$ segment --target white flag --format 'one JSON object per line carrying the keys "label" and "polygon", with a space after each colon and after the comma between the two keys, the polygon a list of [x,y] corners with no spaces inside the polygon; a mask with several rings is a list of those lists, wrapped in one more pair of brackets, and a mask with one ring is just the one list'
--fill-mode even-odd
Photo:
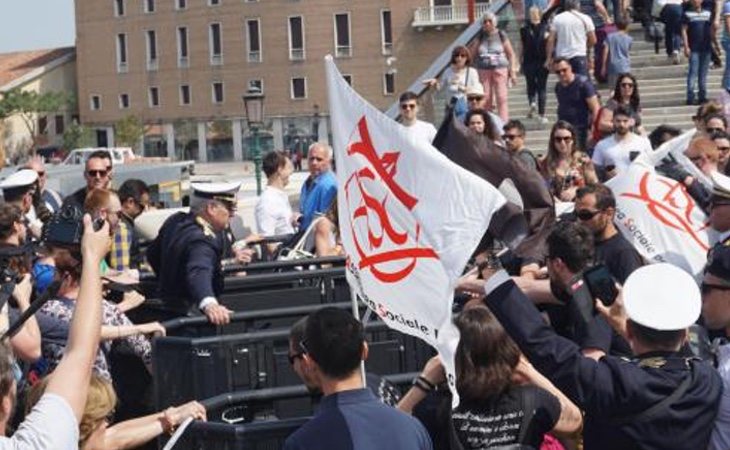
{"label": "white flag", "polygon": [[[694,276],[700,275],[706,263],[708,251],[716,239],[716,234],[709,226],[707,216],[691,197],[682,183],[657,174],[654,168],[667,154],[672,154],[685,168],[692,166],[694,177],[698,171],[683,153],[694,133],[692,130],[665,143],[655,151],[641,154],[629,167],[627,171],[605,183],[613,192],[616,199],[616,209],[615,222],[622,235],[629,240],[640,254],[650,262],[667,262],[682,268]],[[707,179],[703,174],[703,181]]]}
{"label": "white flag", "polygon": [[454,164],[428,143],[409,137],[401,126],[362,99],[343,79],[330,56],[325,58],[329,101],[337,171],[339,223],[343,244],[348,256],[347,278],[352,290],[392,328],[423,339],[439,351],[456,404],[459,400],[455,390],[454,355],[458,339],[458,331],[452,322],[452,306],[455,283],[487,228],[492,214],[505,203],[504,197],[486,181]]}

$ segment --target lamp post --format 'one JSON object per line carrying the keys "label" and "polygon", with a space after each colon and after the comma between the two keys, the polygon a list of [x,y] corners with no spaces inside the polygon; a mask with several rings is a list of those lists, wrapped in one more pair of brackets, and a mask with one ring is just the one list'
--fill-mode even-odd
{"label": "lamp post", "polygon": [[255,167],[255,172],[257,191],[257,195],[261,195],[262,190],[261,183],[262,157],[258,139],[259,128],[263,126],[264,118],[264,95],[259,87],[251,86],[242,97],[246,113],[247,122],[252,134],[253,140],[253,156]]}

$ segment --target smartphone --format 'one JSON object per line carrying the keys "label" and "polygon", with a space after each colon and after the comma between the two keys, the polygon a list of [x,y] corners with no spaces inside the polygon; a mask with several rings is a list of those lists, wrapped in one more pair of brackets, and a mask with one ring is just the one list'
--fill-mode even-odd
{"label": "smartphone", "polygon": [[615,282],[608,268],[604,264],[599,264],[588,269],[583,273],[583,277],[588,288],[593,298],[597,298],[607,307],[612,305],[618,295],[618,290]]}

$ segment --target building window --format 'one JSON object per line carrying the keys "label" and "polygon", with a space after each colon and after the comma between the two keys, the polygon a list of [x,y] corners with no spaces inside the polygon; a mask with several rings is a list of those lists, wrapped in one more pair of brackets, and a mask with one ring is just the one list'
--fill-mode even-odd
{"label": "building window", "polygon": [[306,78],[291,78],[291,99],[307,99],[307,87]]}
{"label": "building window", "polygon": [[125,109],[129,108],[129,98],[128,94],[124,93],[119,95],[119,108],[121,109]]}
{"label": "building window", "polygon": [[156,8],[155,1],[156,0],[143,0],[144,4],[144,12],[147,13],[154,13]]}
{"label": "building window", "polygon": [[123,33],[117,35],[116,49],[117,51],[117,69],[118,73],[126,73],[128,70],[127,40],[127,35]]}
{"label": "building window", "polygon": [[121,17],[125,15],[125,0],[115,0],[114,3],[114,8],[115,16],[117,17]]}
{"label": "building window", "polygon": [[350,74],[343,74],[342,76],[344,80],[348,83],[348,85],[352,86],[352,75]]}
{"label": "building window", "polygon": [[187,9],[187,0],[176,0],[176,9],[178,10],[182,10]]}
{"label": "building window", "polygon": [[183,105],[188,105],[191,103],[190,86],[188,85],[181,85],[180,88],[180,104]]}
{"label": "building window", "polygon": [[222,82],[214,82],[212,85],[212,97],[213,103],[218,104],[223,103],[224,99],[224,87]]}
{"label": "building window", "polygon": [[48,123],[46,115],[38,118],[37,123],[37,132],[39,135],[43,135],[47,134]]}
{"label": "building window", "polygon": [[352,50],[350,36],[350,14],[346,13],[334,14],[335,47],[335,57],[352,57]]}
{"label": "building window", "polygon": [[150,87],[148,91],[148,95],[149,105],[151,107],[158,107],[160,104],[159,92],[159,88],[157,87]]}
{"label": "building window", "polygon": [[158,67],[157,43],[155,30],[148,30],[146,33],[146,39],[147,61],[147,70],[152,71],[156,71]]}
{"label": "building window", "polygon": [[384,91],[384,95],[393,95],[395,92],[395,72],[386,72],[383,77]]}
{"label": "building window", "polygon": [[305,60],[305,49],[304,26],[303,17],[299,16],[293,16],[288,18],[289,55],[290,60]]}
{"label": "building window", "polygon": [[55,134],[58,136],[62,135],[65,131],[65,120],[63,115],[55,115],[54,121],[55,123]]}
{"label": "building window", "polygon": [[208,0],[208,5],[211,6],[215,6],[220,5],[221,1],[222,0]]}
{"label": "building window", "polygon": [[247,58],[248,62],[262,62],[261,46],[260,23],[260,19],[248,19],[246,22],[247,52],[248,54]]}
{"label": "building window", "polygon": [[102,105],[101,102],[101,97],[98,95],[91,95],[90,98],[90,108],[92,111],[96,111],[101,110]]}
{"label": "building window", "polygon": [[223,60],[222,55],[221,25],[220,23],[214,23],[209,25],[209,48],[211,65],[222,65]]}
{"label": "building window", "polygon": [[381,33],[382,55],[391,55],[392,51],[393,43],[392,35],[391,10],[381,10]]}
{"label": "building window", "polygon": [[264,93],[264,89],[263,80],[261,79],[252,79],[254,80],[249,80],[248,85],[249,89],[255,89],[259,90],[262,94]]}
{"label": "building window", "polygon": [[188,31],[187,27],[177,27],[177,43],[178,63],[178,67],[183,68],[189,67],[188,48]]}

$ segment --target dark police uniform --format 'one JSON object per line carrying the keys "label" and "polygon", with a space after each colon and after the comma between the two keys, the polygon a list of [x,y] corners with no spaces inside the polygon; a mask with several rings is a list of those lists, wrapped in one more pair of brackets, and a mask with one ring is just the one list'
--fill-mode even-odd
{"label": "dark police uniform", "polygon": [[[501,272],[488,281],[487,305],[532,364],[585,412],[584,441],[586,450],[643,449],[681,450],[707,448],[722,389],[721,379],[710,364],[684,358],[675,353],[651,353],[632,360],[607,355],[597,361],[582,356],[580,349],[575,343],[556,334],[542,319],[534,305],[506,275]],[[685,388],[680,396],[666,405],[653,417],[638,417],[673,394],[681,387]],[[689,385],[681,386],[686,379]]]}
{"label": "dark police uniform", "polygon": [[220,233],[216,233],[207,222],[193,214],[180,212],[168,218],[163,225],[157,237],[147,249],[147,259],[158,277],[158,291],[172,317],[197,313],[199,304],[204,298],[211,297],[217,298],[223,292],[224,280],[221,266],[223,238]]}

